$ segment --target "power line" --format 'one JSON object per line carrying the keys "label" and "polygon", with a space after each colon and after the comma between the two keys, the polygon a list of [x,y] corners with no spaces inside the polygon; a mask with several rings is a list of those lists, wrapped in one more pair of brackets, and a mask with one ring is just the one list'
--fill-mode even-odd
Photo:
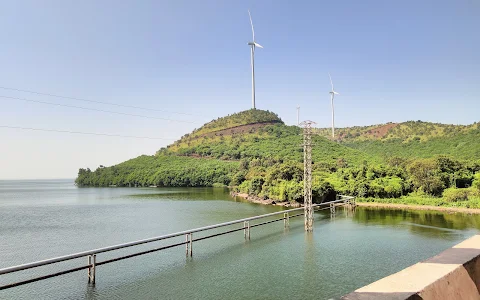
{"label": "power line", "polygon": [[114,114],[121,115],[138,117],[152,119],[162,120],[175,122],[190,123],[192,124],[197,122],[188,121],[171,119],[165,118],[155,117],[143,115],[134,114],[118,112],[106,110],[90,108],[79,106],[49,102],[29,99],[15,97],[5,96],[1,96],[0,94],[0,98],[4,98],[9,99],[29,102],[42,104],[49,105],[64,107],[80,109]]}
{"label": "power line", "polygon": [[52,97],[67,99],[86,102],[102,104],[120,107],[131,108],[150,111],[164,112],[169,113],[184,115],[195,116],[200,116],[194,114],[179,112],[163,110],[151,108],[137,106],[121,104],[116,103],[99,101],[69,96],[63,96],[50,93],[46,93],[28,90],[13,88],[0,86],[0,89],[8,90],[27,93]]}
{"label": "power line", "polygon": [[130,138],[143,139],[164,140],[173,140],[175,139],[167,138],[151,137],[137,136],[119,135],[115,134],[97,133],[88,132],[70,131],[66,130],[46,129],[39,128],[23,127],[12,126],[4,125],[0,125],[0,128],[17,129],[23,130],[40,131],[50,132],[65,133],[74,134],[91,135],[100,136],[119,137]]}

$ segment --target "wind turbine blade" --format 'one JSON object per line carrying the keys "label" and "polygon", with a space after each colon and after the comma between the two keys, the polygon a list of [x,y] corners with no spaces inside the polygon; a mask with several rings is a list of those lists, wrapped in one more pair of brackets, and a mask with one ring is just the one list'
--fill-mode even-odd
{"label": "wind turbine blade", "polygon": [[255,46],[261,48],[265,48],[259,44],[255,42],[254,43]]}
{"label": "wind turbine blade", "polygon": [[252,30],[253,42],[255,41],[255,37],[253,24],[251,16],[250,11],[248,10],[250,21]]}
{"label": "wind turbine blade", "polygon": [[332,91],[334,91],[334,88],[332,79],[330,74],[329,72],[329,76],[332,88]]}
{"label": "wind turbine blade", "polygon": [[336,95],[339,95],[339,93],[335,91],[332,92]]}

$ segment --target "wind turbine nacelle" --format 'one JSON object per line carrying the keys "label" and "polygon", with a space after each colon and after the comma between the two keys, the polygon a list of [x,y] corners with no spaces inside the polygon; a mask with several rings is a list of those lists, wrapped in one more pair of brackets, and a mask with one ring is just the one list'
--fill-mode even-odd
{"label": "wind turbine nacelle", "polygon": [[255,43],[253,42],[249,42],[248,45],[253,46],[255,46]]}

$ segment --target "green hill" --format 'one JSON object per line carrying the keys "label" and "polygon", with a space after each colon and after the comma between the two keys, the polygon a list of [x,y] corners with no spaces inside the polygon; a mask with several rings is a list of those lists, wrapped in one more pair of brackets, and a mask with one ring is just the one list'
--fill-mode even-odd
{"label": "green hill", "polygon": [[[259,110],[248,110],[212,121],[157,152],[154,156],[142,156],[111,167],[101,167],[96,170],[80,169],[76,184],[83,186],[234,186],[236,191],[278,200],[301,201],[303,190],[303,166],[302,129],[296,126],[286,126],[275,113]],[[329,129],[317,129],[312,139],[314,144],[312,151],[314,177],[313,184],[314,200],[319,201],[334,197],[336,193],[346,193],[363,197],[396,198],[413,193],[425,195],[441,195],[445,191],[452,194],[451,189],[468,187],[477,183],[475,176],[480,170],[480,130],[478,124],[463,126],[446,125],[421,122],[407,122],[398,124],[393,123],[364,127],[337,129],[339,137],[335,142],[328,137]],[[469,189],[465,199],[476,197],[475,191]]]}
{"label": "green hill", "polygon": [[[469,125],[455,125],[432,123],[417,121],[411,121],[402,123],[390,123],[370,126],[341,128],[336,129],[336,140],[340,143],[351,148],[359,150],[384,159],[392,156],[396,156],[408,158],[426,158],[433,157],[437,155],[448,155],[459,159],[470,160],[480,160],[480,123],[476,123]],[[316,130],[319,135],[330,138],[331,129],[326,128]]]}
{"label": "green hill", "polygon": [[425,141],[419,139],[407,140],[398,139],[376,140],[371,140],[352,142],[345,142],[344,145],[377,156],[387,157],[392,156],[396,156],[408,158],[418,157],[419,158],[426,158],[438,155],[447,155],[458,159],[469,160],[480,160],[480,130],[473,130],[466,133],[461,133],[457,135],[431,138]]}
{"label": "green hill", "polygon": [[[236,132],[229,129],[225,132],[217,135],[205,135],[197,138],[185,137],[169,146],[158,151],[156,155],[167,155],[190,156],[201,158],[209,158],[222,160],[261,159],[268,159],[276,161],[295,161],[299,162],[303,161],[303,150],[302,146],[303,141],[301,128],[294,126],[287,126],[282,124],[254,123],[241,128],[249,127],[243,132]],[[330,164],[334,164],[340,158],[351,164],[358,164],[365,160],[370,161],[375,161],[376,159],[367,154],[329,140],[319,136],[314,136],[312,140],[314,144],[312,155],[314,162]]]}
{"label": "green hill", "polygon": [[[418,121],[410,121],[401,123],[390,123],[367,126],[358,126],[343,128],[335,128],[336,140],[346,142],[355,142],[369,140],[402,140],[403,142],[418,141],[427,141],[431,139],[444,137],[448,138],[477,131],[480,129],[480,123],[476,123],[469,125],[457,125],[434,123]],[[317,129],[317,134],[330,138],[331,134],[331,128]]]}

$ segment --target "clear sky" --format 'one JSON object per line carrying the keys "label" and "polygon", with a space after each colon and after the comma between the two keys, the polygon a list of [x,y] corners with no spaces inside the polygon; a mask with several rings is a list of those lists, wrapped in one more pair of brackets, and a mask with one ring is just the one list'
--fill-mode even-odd
{"label": "clear sky", "polygon": [[315,120],[320,128],[330,125],[329,71],[340,94],[336,99],[336,123],[338,127],[418,120],[466,125],[480,120],[480,2],[476,0],[332,1],[282,1],[167,0],[151,1],[18,1],[0,1],[0,86],[168,111],[130,109],[0,89],[0,96],[12,97],[193,122],[176,122],[40,104],[0,97],[0,125],[166,138],[162,140],[138,139],[18,130],[0,127],[0,179],[29,178],[74,178],[79,168],[115,164],[142,154],[150,154],[213,118],[248,109],[251,105],[250,48],[251,33],[247,10],[251,9],[257,41],[265,47],[256,51],[257,108],[275,111],[288,125],[296,122],[296,105],[301,106],[301,119]]}

